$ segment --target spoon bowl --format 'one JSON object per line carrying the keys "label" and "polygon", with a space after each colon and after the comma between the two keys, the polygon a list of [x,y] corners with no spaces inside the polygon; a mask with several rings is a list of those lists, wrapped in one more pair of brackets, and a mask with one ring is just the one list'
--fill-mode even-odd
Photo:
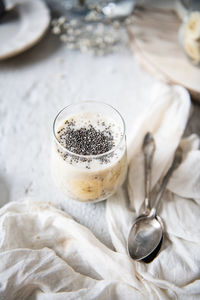
{"label": "spoon bowl", "polygon": [[160,217],[158,216],[154,217],[142,216],[136,219],[136,221],[131,228],[128,240],[128,245],[129,253],[132,258],[136,260],[142,260],[146,258],[149,254],[153,252],[159,244],[160,242],[163,238],[163,224]]}

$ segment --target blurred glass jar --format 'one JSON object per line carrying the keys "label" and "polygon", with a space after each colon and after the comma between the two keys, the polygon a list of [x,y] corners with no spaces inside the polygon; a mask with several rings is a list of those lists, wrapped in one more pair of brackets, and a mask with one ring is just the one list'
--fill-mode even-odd
{"label": "blurred glass jar", "polygon": [[87,15],[91,12],[96,14],[96,21],[101,21],[107,18],[111,19],[122,18],[128,17],[132,12],[136,2],[136,0],[46,0],[52,9],[58,11],[65,15],[70,15],[67,17],[83,17]]}
{"label": "blurred glass jar", "polygon": [[197,66],[200,66],[200,1],[194,0],[193,1],[189,0],[184,0],[180,1],[187,11],[182,25],[179,34],[180,42],[187,56],[192,63]]}

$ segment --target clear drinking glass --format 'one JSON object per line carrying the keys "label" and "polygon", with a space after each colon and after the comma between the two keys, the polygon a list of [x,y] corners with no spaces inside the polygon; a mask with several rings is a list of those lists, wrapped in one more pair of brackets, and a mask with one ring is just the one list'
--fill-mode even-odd
{"label": "clear drinking glass", "polygon": [[[51,161],[52,174],[55,182],[59,189],[67,196],[75,200],[83,202],[97,202],[105,199],[112,195],[121,185],[125,179],[127,170],[126,141],[124,120],[118,111],[109,105],[101,102],[82,102],[84,103],[73,104],[66,107],[59,112],[54,121],[53,126],[53,137]],[[99,132],[104,132],[103,128],[107,127],[105,135],[107,135],[107,130],[111,131],[114,138],[111,150],[98,154],[77,154],[77,152],[66,148],[60,138],[65,131],[64,126],[73,120],[78,125],[72,129],[77,131],[81,128],[89,129],[92,125]],[[69,144],[72,142],[69,134],[64,141]],[[93,145],[101,148],[101,142],[98,145]],[[95,140],[91,141],[94,144]]]}

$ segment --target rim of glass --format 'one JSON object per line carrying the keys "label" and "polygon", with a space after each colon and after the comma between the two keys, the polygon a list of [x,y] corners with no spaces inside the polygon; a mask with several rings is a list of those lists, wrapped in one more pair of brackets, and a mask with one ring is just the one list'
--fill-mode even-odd
{"label": "rim of glass", "polygon": [[[63,151],[68,153],[69,155],[74,156],[81,158],[99,158],[112,153],[115,152],[122,142],[125,136],[126,126],[125,127],[125,122],[120,112],[111,105],[104,102],[92,101],[87,101],[83,102],[73,103],[66,106],[58,112],[54,120],[53,125],[53,134],[55,142],[60,146]],[[115,146],[115,147],[108,151],[104,153],[95,155],[85,155],[79,154],[72,152],[63,146],[59,141],[56,135],[56,132],[55,127],[57,119],[59,116],[64,110],[73,106],[77,106],[82,104],[102,104],[114,110],[120,118],[122,122],[123,128],[122,136],[121,137],[119,141]]]}

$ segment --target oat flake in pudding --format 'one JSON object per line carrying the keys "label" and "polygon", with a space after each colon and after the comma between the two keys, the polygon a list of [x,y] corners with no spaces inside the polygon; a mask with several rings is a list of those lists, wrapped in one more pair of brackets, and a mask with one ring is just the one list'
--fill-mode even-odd
{"label": "oat flake in pudding", "polygon": [[[62,110],[55,119],[54,126],[54,139],[52,147],[52,174],[56,184],[65,195],[72,199],[84,202],[95,202],[103,200],[112,195],[119,187],[123,182],[125,178],[127,169],[125,132],[124,127],[124,121],[118,112],[110,106],[106,104],[94,102],[83,102],[85,103],[71,105]],[[73,106],[76,108],[73,114]]]}

